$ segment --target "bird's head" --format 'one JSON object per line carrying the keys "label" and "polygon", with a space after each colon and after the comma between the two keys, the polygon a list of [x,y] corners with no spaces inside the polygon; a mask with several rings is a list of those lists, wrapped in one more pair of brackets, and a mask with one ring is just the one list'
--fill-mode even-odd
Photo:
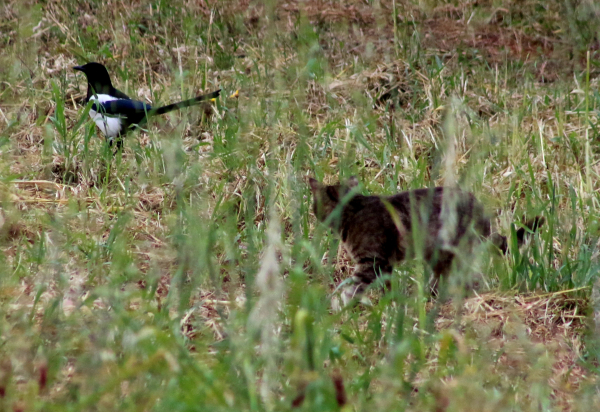
{"label": "bird's head", "polygon": [[89,85],[93,87],[96,93],[105,93],[109,92],[112,87],[112,84],[107,70],[105,66],[99,63],[91,62],[81,66],[76,66],[72,68],[75,70],[82,71],[86,75]]}

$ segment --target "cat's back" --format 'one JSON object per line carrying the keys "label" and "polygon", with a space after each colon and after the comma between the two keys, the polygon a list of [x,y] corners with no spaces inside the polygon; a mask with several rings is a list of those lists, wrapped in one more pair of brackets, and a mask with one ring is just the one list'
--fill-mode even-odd
{"label": "cat's back", "polygon": [[[404,227],[410,230],[412,219],[411,214],[416,212],[421,217],[427,215],[432,217],[440,214],[444,195],[449,194],[453,189],[441,187],[434,187],[411,190],[389,196],[381,195],[356,195],[344,207],[343,216],[341,224],[342,239],[351,241],[357,237],[368,237],[372,240],[379,239],[388,241],[398,236],[398,227],[396,218],[398,218]],[[464,192],[459,191],[458,198],[464,197]],[[437,221],[437,216],[430,222]]]}
{"label": "cat's back", "polygon": [[375,230],[382,229],[387,230],[391,226],[396,226],[390,213],[392,209],[398,218],[406,225],[410,227],[415,213],[419,216],[419,220],[426,219],[431,224],[435,225],[446,216],[456,214],[460,226],[466,226],[475,220],[476,226],[487,225],[489,220],[485,214],[483,206],[472,193],[456,188],[438,186],[436,187],[415,189],[388,196],[369,195],[371,196],[359,195],[352,198],[344,208],[344,225],[360,227],[361,230]]}
{"label": "cat's back", "polygon": [[423,188],[404,191],[394,195],[384,197],[400,214],[400,216],[407,216],[417,211],[422,214],[426,211],[428,215],[439,213],[442,204],[444,193],[447,193],[447,189],[443,187],[433,187],[429,188]]}
{"label": "cat's back", "polygon": [[373,240],[380,237],[387,238],[390,236],[395,236],[395,226],[384,203],[381,196],[373,195],[368,196],[362,195],[356,195],[345,205],[341,224],[342,240],[357,240],[354,238],[367,236]]}
{"label": "cat's back", "polygon": [[[352,198],[345,208],[348,224],[369,226],[373,228],[386,225],[390,219],[390,207],[396,211],[400,216],[402,220],[418,209],[421,214],[426,210],[433,214],[439,213],[441,209],[444,195],[450,195],[455,190],[442,187],[433,187],[410,190],[387,196],[383,195],[358,195]],[[462,199],[469,194],[456,189],[457,193],[452,194]]]}
{"label": "cat's back", "polygon": [[489,229],[489,220],[484,211],[484,207],[472,193],[457,188],[443,187],[431,187],[405,191],[386,198],[397,211],[405,226],[410,227],[414,221],[413,216],[416,212],[419,221],[426,220],[429,229],[438,229],[449,219],[457,223],[457,235],[462,235],[468,226],[473,225],[480,234],[488,235]]}
{"label": "cat's back", "polygon": [[416,206],[430,208],[433,212],[440,211],[444,203],[450,206],[456,206],[461,208],[478,205],[480,204],[472,193],[456,188],[437,186],[439,187],[424,188],[409,190],[385,197],[394,207],[402,209]]}
{"label": "cat's back", "polygon": [[465,234],[472,228],[481,235],[488,236],[490,232],[490,222],[484,214],[483,207],[472,193],[455,188],[443,187],[433,187],[406,191],[390,196],[370,196],[358,195],[352,198],[344,208],[340,230],[342,239],[349,248],[354,257],[367,256],[385,256],[397,261],[402,260],[406,249],[413,237],[410,233],[415,229],[414,224],[426,234],[424,246],[428,255],[441,241],[440,236],[445,226],[447,240],[452,244],[458,244]]}

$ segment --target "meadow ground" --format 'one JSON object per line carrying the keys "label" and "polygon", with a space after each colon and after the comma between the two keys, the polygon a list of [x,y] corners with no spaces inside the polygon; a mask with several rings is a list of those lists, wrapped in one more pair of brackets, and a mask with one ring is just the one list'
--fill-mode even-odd
{"label": "meadow ground", "polygon": [[[599,410],[600,303],[598,241],[600,233],[600,135],[598,128],[600,57],[600,7],[592,0],[428,0],[150,1],[4,0],[0,7],[0,411],[185,411],[330,411],[526,411]],[[508,257],[485,251],[479,257],[484,283],[478,293],[443,304],[425,300],[423,286],[428,273],[419,260],[397,267],[389,293],[371,292],[373,306],[331,311],[331,293],[350,273],[351,263],[333,236],[314,222],[306,176],[330,182],[356,174],[371,194],[442,184],[456,184],[475,193],[496,216],[495,225],[504,235],[513,232],[523,217],[545,216],[547,223],[520,251],[513,246]],[[123,156],[114,159],[85,112],[85,78],[70,68],[91,60],[106,64],[117,88],[148,102],[167,103],[222,87],[224,95],[216,103],[175,113],[128,135]]]}

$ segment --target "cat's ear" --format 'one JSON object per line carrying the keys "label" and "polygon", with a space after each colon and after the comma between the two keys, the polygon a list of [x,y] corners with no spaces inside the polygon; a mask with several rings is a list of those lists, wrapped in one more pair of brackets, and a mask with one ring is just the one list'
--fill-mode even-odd
{"label": "cat's ear", "polygon": [[312,193],[316,193],[319,189],[321,186],[320,182],[319,182],[315,179],[311,177],[309,177],[308,180],[311,190]]}
{"label": "cat's ear", "polygon": [[349,189],[351,189],[357,186],[358,186],[359,182],[358,178],[355,176],[350,176],[347,181],[346,184],[347,185]]}

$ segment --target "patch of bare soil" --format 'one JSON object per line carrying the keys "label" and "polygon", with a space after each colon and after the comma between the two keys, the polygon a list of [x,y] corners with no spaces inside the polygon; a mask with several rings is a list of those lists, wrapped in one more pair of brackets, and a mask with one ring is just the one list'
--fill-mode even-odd
{"label": "patch of bare soil", "polygon": [[470,25],[461,20],[455,20],[448,18],[443,17],[425,20],[423,24],[424,32],[424,44],[426,48],[437,49],[443,52],[453,52],[467,48],[477,49],[491,62],[503,62],[507,56],[512,59],[525,60],[533,56],[543,55],[548,56],[553,52],[555,39],[550,39],[545,37],[528,35],[520,31],[508,29],[497,24]]}
{"label": "patch of bare soil", "polygon": [[298,15],[301,11],[305,14],[310,22],[317,25],[331,24],[345,22],[353,24],[357,24],[361,27],[369,27],[375,23],[374,8],[363,1],[349,1],[313,0],[299,2],[297,1],[283,1],[278,10],[284,14]]}
{"label": "patch of bare soil", "polygon": [[481,59],[492,65],[502,64],[506,61],[519,61],[525,63],[541,60],[536,74],[539,80],[545,82],[553,81],[566,71],[572,72],[574,61],[570,60],[566,66],[558,63],[559,59],[557,55],[559,40],[550,38],[540,35],[529,35],[522,31],[509,28],[496,23],[470,25],[462,20],[456,20],[445,17],[426,19],[423,24],[422,43],[425,49],[443,54],[448,54],[459,57]]}

